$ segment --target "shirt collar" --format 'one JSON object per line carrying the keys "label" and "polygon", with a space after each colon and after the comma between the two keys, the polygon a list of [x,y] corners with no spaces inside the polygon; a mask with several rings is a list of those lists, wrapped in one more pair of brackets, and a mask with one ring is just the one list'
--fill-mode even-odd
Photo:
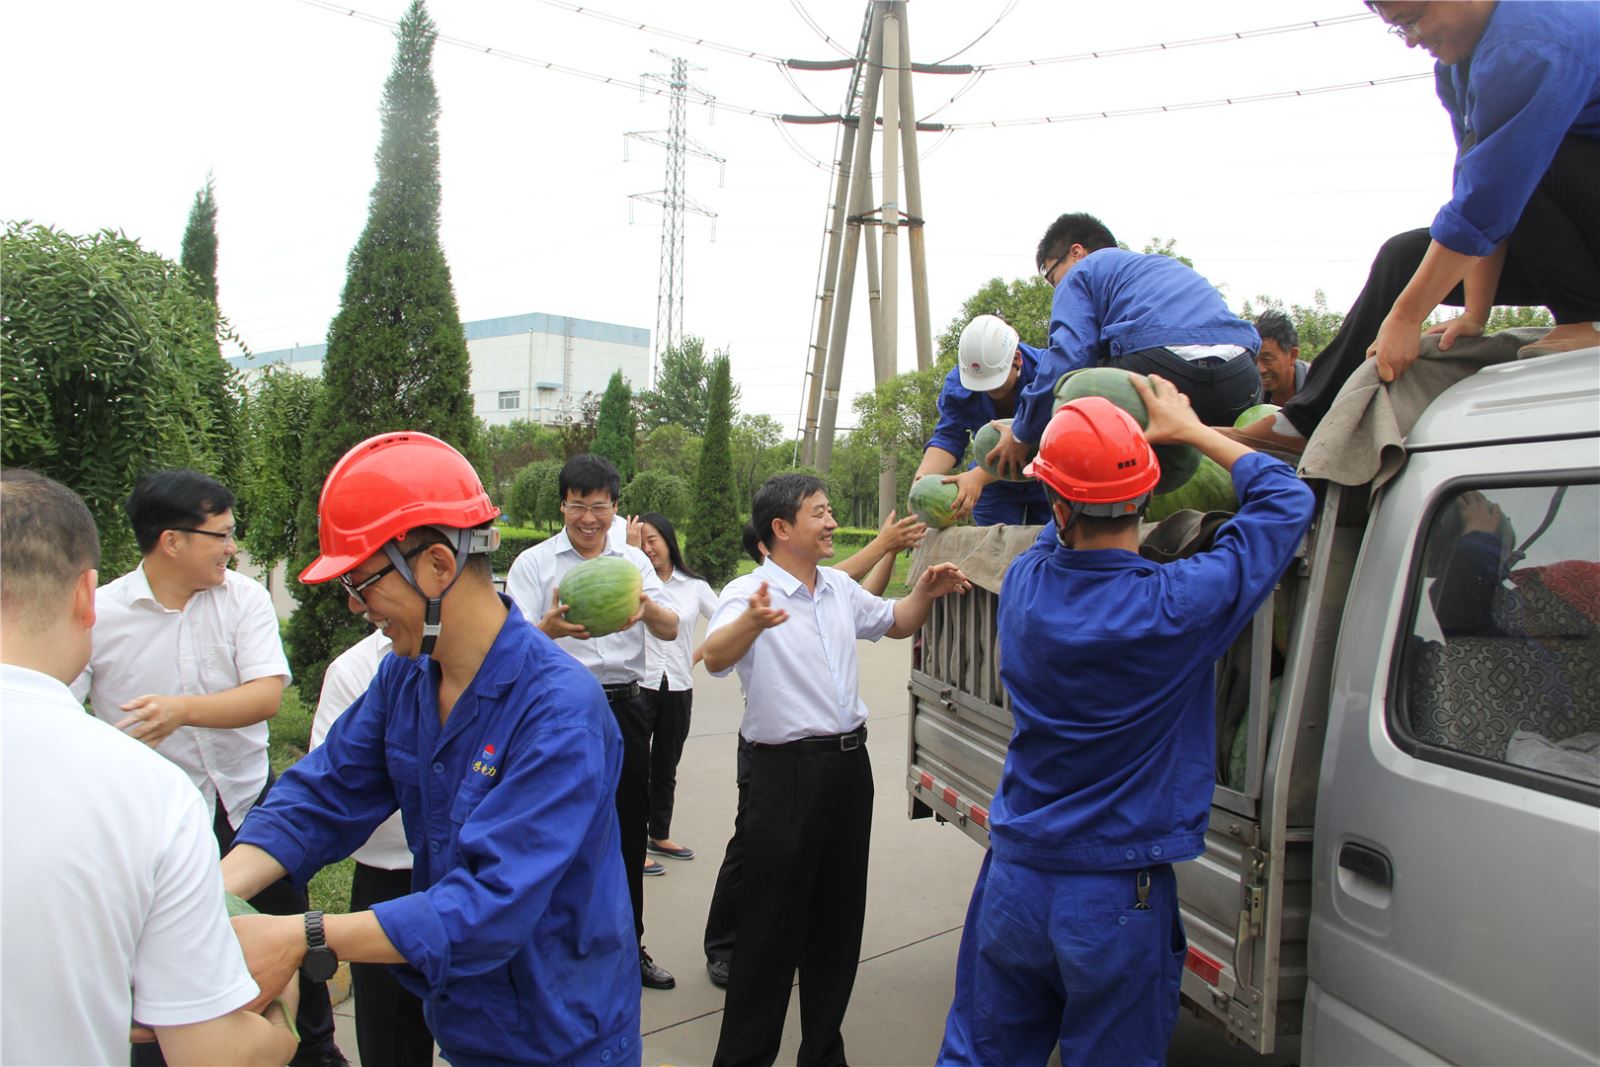
{"label": "shirt collar", "polygon": [[130,603],[138,603],[142,601],[147,601],[164,610],[169,610],[156,599],[149,581],[147,572],[142,561],[128,576],[128,588]]}
{"label": "shirt collar", "polygon": [[[568,535],[568,530],[564,526],[553,539],[556,545],[557,554],[569,552],[577,556],[581,559],[585,558],[578,551]],[[608,534],[603,541],[600,556],[623,555],[611,538]]]}
{"label": "shirt collar", "polygon": [[[792,597],[805,588],[800,578],[787,571],[768,557],[754,574],[780,589],[786,597]],[[827,568],[819,564],[815,592],[810,595],[819,597],[827,586]]]}
{"label": "shirt collar", "polygon": [[11,664],[0,664],[0,680],[7,689],[29,693],[44,698],[64,700],[75,705],[79,703],[74,697],[66,684],[54,677],[27,667]]}

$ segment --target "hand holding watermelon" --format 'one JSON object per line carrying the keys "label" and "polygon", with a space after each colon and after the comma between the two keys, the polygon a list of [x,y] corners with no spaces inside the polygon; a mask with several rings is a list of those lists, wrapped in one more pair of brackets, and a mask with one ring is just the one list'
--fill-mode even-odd
{"label": "hand holding watermelon", "polygon": [[979,467],[975,467],[956,475],[947,475],[942,478],[943,484],[955,484],[957,491],[950,508],[952,519],[959,520],[970,514],[985,486],[994,479]]}
{"label": "hand holding watermelon", "polygon": [[558,588],[552,595],[552,604],[537,624],[538,628],[553,639],[572,637],[586,640],[591,636],[585,627],[571,622],[565,617],[570,606],[560,602],[560,592]]}
{"label": "hand holding watermelon", "polygon": [[1145,405],[1148,416],[1145,432],[1146,440],[1153,444],[1193,444],[1192,436],[1196,430],[1205,428],[1192,409],[1190,398],[1178,390],[1174,384],[1158,375],[1151,375],[1147,378],[1133,374],[1130,379]]}
{"label": "hand holding watermelon", "polygon": [[983,458],[982,465],[996,471],[1000,477],[1010,480],[1024,480],[1021,472],[1030,459],[1030,447],[1015,439],[1010,422],[997,422],[993,424],[999,429],[999,442]]}

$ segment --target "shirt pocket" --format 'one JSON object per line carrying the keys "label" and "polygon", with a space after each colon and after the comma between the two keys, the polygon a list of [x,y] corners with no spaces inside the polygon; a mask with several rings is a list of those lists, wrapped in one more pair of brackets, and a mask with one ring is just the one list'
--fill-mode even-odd
{"label": "shirt pocket", "polygon": [[[414,752],[388,743],[385,748],[386,769],[393,785],[396,801],[404,816],[420,812],[420,764]],[[413,818],[406,817],[402,820],[405,826],[408,843],[415,853],[418,841],[413,829]]]}
{"label": "shirt pocket", "polygon": [[493,786],[493,780],[481,774],[470,773],[462,783],[451,804],[450,817],[452,823],[459,825],[465,823],[471,816]]}
{"label": "shirt pocket", "polygon": [[231,644],[208,644],[201,647],[199,670],[201,682],[205,693],[215,693],[238,687],[240,683],[236,660],[236,647]]}

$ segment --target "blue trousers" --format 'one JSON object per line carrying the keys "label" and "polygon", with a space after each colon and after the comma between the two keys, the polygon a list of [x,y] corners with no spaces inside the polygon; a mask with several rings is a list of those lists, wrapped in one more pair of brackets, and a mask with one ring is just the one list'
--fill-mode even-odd
{"label": "blue trousers", "polygon": [[1050,873],[995,859],[991,851],[980,869],[959,950],[955,994],[937,1064],[1012,1067],[1046,1063],[1053,1045],[1059,1044],[1062,1067],[1163,1066],[1176,1022],[1186,942],[1178,912],[1175,879],[1170,865],[1145,868],[1150,880],[1148,909],[1135,909],[1137,871]]}

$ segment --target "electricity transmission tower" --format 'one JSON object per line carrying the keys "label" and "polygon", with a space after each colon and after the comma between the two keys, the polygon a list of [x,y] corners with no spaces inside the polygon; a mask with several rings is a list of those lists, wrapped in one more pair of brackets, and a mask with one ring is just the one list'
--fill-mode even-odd
{"label": "electricity transmission tower", "polygon": [[716,98],[688,81],[689,63],[685,57],[668,55],[655,49],[651,50],[671,62],[671,74],[647,73],[643,78],[666,85],[670,91],[670,118],[668,130],[628,132],[624,138],[663,146],[667,151],[664,189],[631,195],[629,199],[658,205],[664,209],[661,233],[657,315],[651,382],[653,386],[661,354],[681,340],[683,325],[684,289],[684,213],[688,211],[715,220],[716,214],[687,195],[685,188],[685,161],[691,155],[723,165],[726,161],[686,133],[686,111],[689,96],[708,104]]}

